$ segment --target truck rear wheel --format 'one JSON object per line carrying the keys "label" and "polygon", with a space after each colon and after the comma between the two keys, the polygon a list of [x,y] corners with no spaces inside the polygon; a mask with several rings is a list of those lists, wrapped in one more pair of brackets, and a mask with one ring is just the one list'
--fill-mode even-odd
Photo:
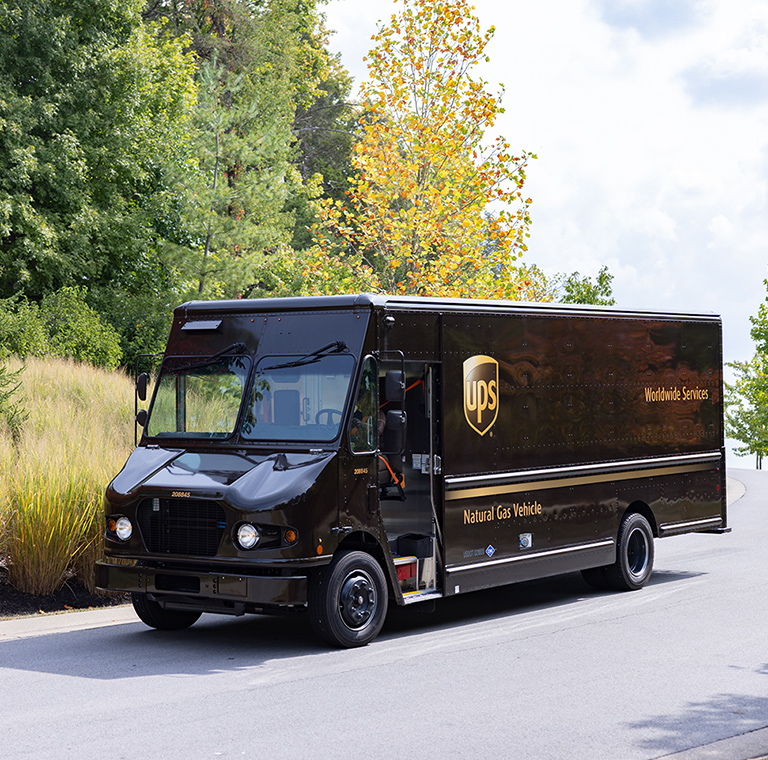
{"label": "truck rear wheel", "polygon": [[158,630],[179,630],[187,628],[194,624],[202,616],[200,612],[181,610],[171,610],[165,609],[158,603],[147,598],[146,594],[132,593],[131,596],[134,609],[139,618],[147,625]]}
{"label": "truck rear wheel", "polygon": [[654,557],[653,533],[649,524],[645,517],[638,513],[632,513],[625,516],[620,525],[617,540],[617,558],[615,563],[604,568],[606,578],[611,587],[620,590],[636,590],[642,588],[647,582],[652,574]]}
{"label": "truck rear wheel", "polygon": [[314,632],[329,644],[346,648],[363,646],[371,642],[379,633],[386,617],[388,598],[386,581],[381,567],[371,555],[358,551],[339,554],[327,568],[317,574],[311,581],[308,602],[310,619]]}

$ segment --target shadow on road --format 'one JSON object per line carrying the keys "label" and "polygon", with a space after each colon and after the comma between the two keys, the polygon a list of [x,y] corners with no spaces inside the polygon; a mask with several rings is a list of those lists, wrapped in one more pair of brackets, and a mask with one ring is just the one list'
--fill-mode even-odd
{"label": "shadow on road", "polygon": [[728,737],[734,737],[764,727],[768,721],[768,698],[751,695],[719,694],[708,701],[690,703],[677,714],[662,714],[626,724],[631,728],[646,732],[650,731],[654,736],[640,742],[639,746],[655,753],[667,753],[700,746]]}
{"label": "shadow on road", "polygon": [[648,586],[653,586],[666,583],[682,581],[704,576],[708,574],[704,572],[654,570],[652,576],[648,582]]}
{"label": "shadow on road", "polygon": [[[335,658],[347,657],[349,652],[329,649],[315,638],[305,615],[282,617],[251,615],[237,618],[205,614],[198,623],[185,631],[163,632],[150,629],[139,623],[4,642],[0,650],[0,667],[29,671],[107,680],[164,675],[204,675],[255,668],[274,660],[321,656]],[[391,608],[382,633],[367,651],[384,642],[455,626],[527,615],[537,610],[580,605],[614,592],[598,592],[588,586],[577,573],[437,600],[431,613],[423,607]],[[677,582],[694,577],[695,573],[658,571],[653,577],[652,584]]]}

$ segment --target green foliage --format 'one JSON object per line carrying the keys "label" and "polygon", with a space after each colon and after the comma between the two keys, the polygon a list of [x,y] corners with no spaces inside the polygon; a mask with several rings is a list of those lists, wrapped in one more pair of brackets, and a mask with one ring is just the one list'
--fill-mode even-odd
{"label": "green foliage", "polygon": [[754,454],[759,467],[762,457],[768,453],[768,356],[759,353],[748,362],[734,362],[726,364],[737,373],[735,383],[725,383],[725,402],[726,408],[725,423],[727,436],[743,444],[734,450],[741,455]]}
{"label": "green foliage", "polygon": [[[768,296],[758,308],[758,312],[756,316],[749,318],[752,325],[750,333],[752,338],[756,343],[757,353],[768,356]],[[768,290],[768,280],[764,280],[764,284]]]}
{"label": "green foliage", "polygon": [[100,333],[101,348],[93,355],[84,344],[63,345],[61,336],[53,339],[39,309],[44,298],[64,287],[87,287],[87,304],[119,332],[121,360],[163,348],[173,306],[191,297],[234,297],[264,291],[262,273],[271,256],[309,247],[319,196],[343,194],[349,160],[349,76],[326,48],[327,36],[315,0],[215,0],[208,2],[53,0],[0,0],[0,307],[0,345],[22,356],[66,353],[101,363],[115,361]]}
{"label": "green foliage", "polygon": [[257,280],[252,297],[272,296],[279,297],[326,295],[345,293],[376,292],[380,291],[380,284],[370,268],[364,265],[362,259],[354,254],[342,257],[330,255],[318,250],[310,250],[301,252],[285,251],[276,253],[267,257],[255,272]]}
{"label": "green foliage", "polygon": [[[768,452],[768,297],[759,307],[757,315],[749,318],[752,324],[751,337],[757,343],[755,356],[749,362],[733,362],[726,365],[736,372],[735,383],[725,383],[725,399],[726,411],[725,420],[727,436],[743,444],[734,450],[741,455],[754,454],[760,469],[763,456]],[[768,290],[768,279],[763,282]]]}
{"label": "green foliage", "polygon": [[23,359],[29,356],[44,356],[50,353],[49,337],[40,317],[38,305],[17,296],[6,299],[0,300],[0,358],[13,354]]}
{"label": "green foliage", "polygon": [[127,320],[167,308],[167,282],[144,276],[147,257],[160,262],[160,268],[174,269],[162,240],[173,231],[173,195],[168,193],[166,165],[178,159],[182,132],[194,92],[192,61],[181,40],[160,38],[152,25],[142,22],[140,0],[95,3],[90,0],[0,0],[0,168],[0,297],[23,296],[31,301],[24,307],[21,300],[15,304],[15,326],[0,316],[0,333],[10,334],[20,356],[46,354],[38,327],[23,331],[24,309],[36,326],[34,305],[62,287],[88,287],[88,302],[110,318],[115,313],[100,308],[139,295],[147,308],[119,311],[119,327],[125,330],[124,349],[139,330]]}
{"label": "green foliage", "polygon": [[97,312],[85,302],[86,292],[84,288],[65,287],[46,296],[39,305],[20,298],[11,298],[0,302],[4,308],[0,314],[0,353],[14,354],[22,358],[30,356],[49,356],[68,357],[97,366],[112,368],[118,366],[122,354],[119,335],[112,326],[104,322]]}
{"label": "green foliage", "polygon": [[297,107],[292,129],[297,141],[297,164],[304,179],[308,180],[317,174],[321,176],[325,196],[342,201],[349,184],[348,178],[352,171],[351,155],[356,127],[357,114],[348,101],[352,85],[351,77],[341,65],[338,57],[328,55],[315,100],[310,105]]}
{"label": "green foliage", "polygon": [[65,287],[45,297],[40,306],[40,317],[49,337],[50,352],[55,356],[68,357],[97,366],[108,368],[114,368],[118,366],[121,356],[119,337],[111,325],[104,324],[98,314],[85,301],[86,292],[84,288],[73,288]]}
{"label": "green foliage", "polygon": [[574,272],[564,278],[561,287],[561,293],[560,302],[576,304],[611,305],[616,304],[612,294],[612,284],[613,276],[609,271],[607,266],[603,266],[600,270],[595,281],[587,276],[581,277],[578,272]]}
{"label": "green foliage", "polygon": [[33,0],[0,0],[0,164],[6,168],[0,175],[0,293],[22,293],[36,300],[63,285],[87,284],[91,290],[110,280],[116,271],[130,270],[134,259],[152,237],[150,220],[142,206],[157,189],[158,169],[178,139],[173,132],[184,114],[191,91],[189,64],[179,44],[158,40],[141,22],[139,0],[116,3],[95,3],[85,0],[40,3]]}
{"label": "green foliage", "polygon": [[263,284],[258,273],[267,258],[292,246],[306,247],[310,240],[307,230],[315,218],[314,203],[322,191],[322,178],[303,160],[304,152],[294,147],[297,107],[304,114],[325,92],[318,85],[329,78],[343,78],[323,47],[324,33],[313,1],[267,0],[255,4],[244,0],[217,0],[209,4],[152,2],[144,14],[163,25],[164,35],[188,37],[198,61],[196,106],[191,111],[184,158],[175,164],[171,193],[178,213],[176,235],[169,238],[175,253],[175,284],[184,298],[234,297],[259,291]]}
{"label": "green foliage", "polygon": [[294,215],[294,227],[290,247],[296,250],[308,250],[313,244],[311,228],[318,220],[317,198],[322,197],[338,201],[344,201],[353,170],[351,157],[358,114],[349,101],[352,85],[351,77],[341,64],[339,56],[330,54],[327,48],[327,34],[321,18],[314,18],[315,24],[306,31],[300,51],[300,66],[306,74],[305,80],[312,86],[299,91],[295,97],[296,107],[292,130],[296,141],[293,160],[301,176],[302,184],[295,184],[299,191],[287,201],[286,209]]}
{"label": "green foliage", "polygon": [[253,84],[246,75],[233,73],[215,58],[202,64],[199,74],[199,94],[189,143],[191,171],[186,167],[183,182],[179,183],[189,241],[184,257],[190,295],[197,297],[235,297],[249,284],[253,267],[265,250],[277,248],[288,242],[291,220],[281,212],[286,199],[286,178],[288,171],[289,122],[283,113],[275,118],[261,96],[267,93],[255,93]]}

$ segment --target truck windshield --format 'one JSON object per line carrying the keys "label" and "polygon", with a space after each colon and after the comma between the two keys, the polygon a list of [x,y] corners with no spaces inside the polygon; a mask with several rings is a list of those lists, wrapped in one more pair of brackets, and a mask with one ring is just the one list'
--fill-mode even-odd
{"label": "truck windshield", "polygon": [[196,357],[170,357],[165,359],[162,366],[153,403],[145,430],[149,437],[178,436],[194,438],[225,438],[231,435],[234,431],[250,367],[250,359],[245,356],[224,356],[207,359]]}
{"label": "truck windshield", "polygon": [[328,442],[337,438],[354,368],[354,358],[349,355],[330,355],[306,357],[274,356],[262,358],[256,369],[253,386],[246,408],[242,428],[242,438],[263,441],[291,441]]}

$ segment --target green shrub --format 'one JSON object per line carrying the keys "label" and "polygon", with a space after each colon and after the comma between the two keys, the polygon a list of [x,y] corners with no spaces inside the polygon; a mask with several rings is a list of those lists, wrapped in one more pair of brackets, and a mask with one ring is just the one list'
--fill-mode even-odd
{"label": "green shrub", "polygon": [[29,356],[47,356],[51,351],[48,334],[41,319],[38,305],[16,297],[5,299],[0,299],[0,359],[13,354],[23,359]]}
{"label": "green shrub", "polygon": [[117,367],[123,357],[119,335],[112,326],[104,321],[97,312],[85,302],[86,288],[65,287],[45,297],[39,305],[17,297],[0,300],[0,359],[15,355],[23,359],[32,356],[49,356],[68,357],[97,366],[112,369]]}
{"label": "green shrub", "polygon": [[117,367],[121,358],[120,340],[116,331],[109,325],[104,323],[96,311],[91,308],[85,301],[86,292],[84,288],[65,287],[43,298],[40,308],[40,317],[48,335],[51,352],[55,356],[68,357],[97,366],[113,369]]}

